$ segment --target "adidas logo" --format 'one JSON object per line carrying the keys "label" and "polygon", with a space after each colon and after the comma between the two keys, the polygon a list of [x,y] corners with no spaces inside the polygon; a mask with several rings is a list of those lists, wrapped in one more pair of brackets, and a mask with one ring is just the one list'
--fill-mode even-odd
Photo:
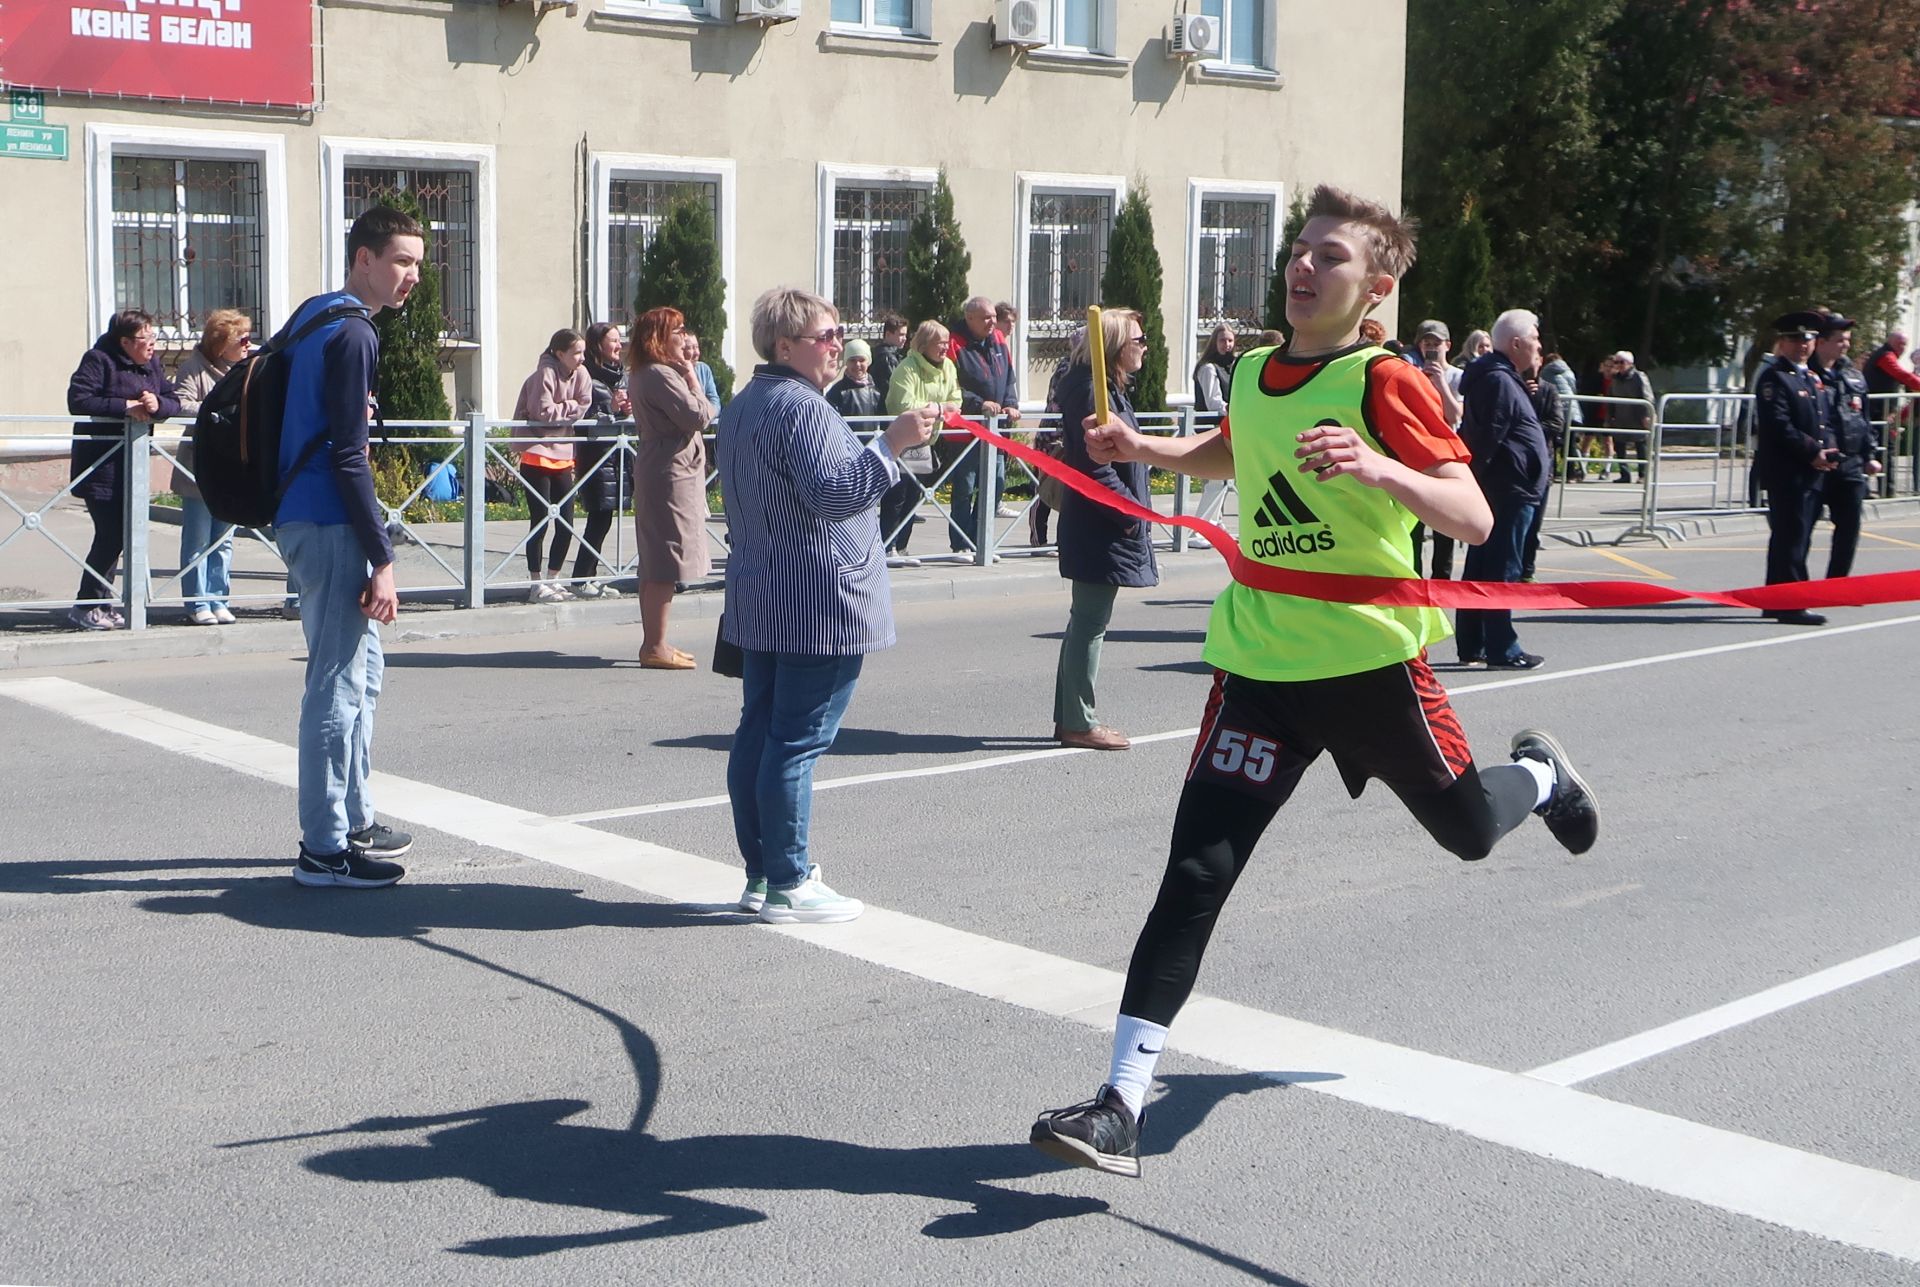
{"label": "adidas logo", "polygon": [[1269,478],[1269,490],[1255,510],[1253,517],[1257,527],[1267,529],[1293,529],[1322,525],[1318,532],[1289,530],[1247,540],[1248,553],[1258,557],[1273,557],[1283,554],[1309,554],[1329,551],[1336,547],[1335,537],[1296,489],[1290,471],[1283,468]]}

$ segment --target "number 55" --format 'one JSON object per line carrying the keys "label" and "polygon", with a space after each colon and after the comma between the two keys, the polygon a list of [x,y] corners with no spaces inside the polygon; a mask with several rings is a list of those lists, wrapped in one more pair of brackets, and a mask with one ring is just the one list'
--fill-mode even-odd
{"label": "number 55", "polygon": [[1256,738],[1237,730],[1223,728],[1216,739],[1216,748],[1210,762],[1213,768],[1222,773],[1242,776],[1252,783],[1265,783],[1270,779],[1276,765],[1277,743],[1266,739]]}

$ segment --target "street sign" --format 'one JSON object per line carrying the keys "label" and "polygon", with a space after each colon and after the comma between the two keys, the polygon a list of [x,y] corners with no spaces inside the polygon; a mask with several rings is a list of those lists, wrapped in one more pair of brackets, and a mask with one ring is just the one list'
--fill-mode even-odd
{"label": "street sign", "polygon": [[9,91],[11,120],[16,123],[36,123],[45,121],[45,95],[39,91],[23,89],[13,89]]}
{"label": "street sign", "polygon": [[0,156],[36,158],[65,161],[68,157],[68,128],[62,124],[53,126],[8,124],[0,126]]}

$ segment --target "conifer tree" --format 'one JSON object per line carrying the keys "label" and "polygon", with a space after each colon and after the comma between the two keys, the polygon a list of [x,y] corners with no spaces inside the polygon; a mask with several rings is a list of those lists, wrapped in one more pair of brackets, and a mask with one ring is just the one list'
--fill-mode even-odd
{"label": "conifer tree", "polygon": [[414,218],[422,227],[428,252],[420,262],[420,279],[402,308],[382,310],[373,319],[380,342],[376,388],[382,415],[388,420],[446,420],[452,415],[442,380],[440,358],[445,321],[442,310],[439,273],[431,258],[431,236],[421,204],[409,191],[383,192],[379,201]]}
{"label": "conifer tree", "polygon": [[1306,221],[1307,198],[1303,187],[1296,187],[1281,234],[1269,283],[1264,309],[1263,324],[1266,329],[1284,330],[1287,326],[1285,308],[1287,292],[1285,269],[1291,255],[1291,247],[1298,238]]}
{"label": "conifer tree", "polygon": [[1154,240],[1150,201],[1142,187],[1131,188],[1114,222],[1109,239],[1106,269],[1101,280],[1100,297],[1103,307],[1132,308],[1141,314],[1141,327],[1147,341],[1146,358],[1134,381],[1130,398],[1138,411],[1161,411],[1165,409],[1168,358],[1162,302],[1164,278],[1161,260]]}
{"label": "conifer tree", "polygon": [[910,327],[927,320],[946,322],[959,315],[967,298],[971,259],[955,215],[953,198],[943,166],[938,175],[933,193],[911,223],[905,260],[906,304]]}
{"label": "conifer tree", "polygon": [[725,284],[712,214],[706,199],[689,194],[676,201],[663,219],[643,258],[634,304],[634,317],[656,307],[673,307],[684,315],[686,328],[701,338],[702,359],[711,367],[723,402],[730,398],[734,380],[733,371],[720,356],[726,329]]}

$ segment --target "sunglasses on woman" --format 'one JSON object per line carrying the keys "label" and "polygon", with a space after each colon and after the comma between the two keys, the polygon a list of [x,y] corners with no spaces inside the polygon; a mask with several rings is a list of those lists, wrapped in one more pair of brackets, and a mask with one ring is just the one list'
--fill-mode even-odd
{"label": "sunglasses on woman", "polygon": [[792,338],[808,340],[820,344],[844,341],[846,330],[844,326],[836,326],[814,333],[809,333],[797,335]]}

